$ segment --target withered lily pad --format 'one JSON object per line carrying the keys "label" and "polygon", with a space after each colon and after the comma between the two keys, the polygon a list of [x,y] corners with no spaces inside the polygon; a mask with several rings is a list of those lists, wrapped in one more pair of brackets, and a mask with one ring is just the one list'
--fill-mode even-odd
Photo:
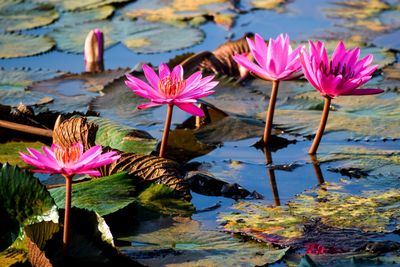
{"label": "withered lily pad", "polygon": [[285,4],[289,2],[288,0],[253,0],[249,3],[256,8],[263,9],[267,9],[269,10],[274,9],[278,11],[282,11]]}
{"label": "withered lily pad", "polygon": [[55,44],[51,38],[43,36],[36,37],[36,36],[17,34],[0,34],[0,58],[10,58],[23,57],[30,56],[46,52],[53,48]]}
{"label": "withered lily pad", "polygon": [[215,231],[203,230],[198,222],[178,217],[172,220],[170,219],[164,219],[153,221],[148,221],[141,225],[136,234],[129,237],[120,238],[120,240],[132,242],[133,247],[120,247],[124,252],[137,260],[141,263],[150,266],[159,266],[161,265],[172,266],[249,266],[271,264],[281,259],[285,254],[288,249],[278,249],[268,246],[250,242],[241,242],[237,239],[228,235]]}
{"label": "withered lily pad", "polygon": [[[82,53],[84,41],[87,34],[91,29],[98,28],[103,31],[105,38],[105,49],[119,42],[123,43],[129,48],[138,53],[154,53],[163,52],[190,47],[202,41],[204,37],[201,30],[187,27],[174,27],[163,24],[126,20],[114,20],[112,21],[101,21],[66,27],[56,29],[48,35],[56,40],[58,49],[68,52],[77,53]],[[168,38],[173,35],[175,38]]]}
{"label": "withered lily pad", "polygon": [[0,29],[7,31],[14,31],[30,29],[43,26],[50,24],[58,18],[59,14],[51,4],[38,4],[22,1],[5,0],[0,5]]}
{"label": "withered lily pad", "polygon": [[181,0],[174,0],[166,1],[152,0],[139,2],[131,6],[126,10],[125,15],[132,18],[143,18],[152,22],[158,22],[177,25],[186,25],[184,24],[198,25],[207,21],[206,16],[213,17],[213,19],[217,24],[221,24],[230,27],[233,25],[235,14],[227,11],[232,7],[230,2],[226,0],[204,0],[188,2]]}

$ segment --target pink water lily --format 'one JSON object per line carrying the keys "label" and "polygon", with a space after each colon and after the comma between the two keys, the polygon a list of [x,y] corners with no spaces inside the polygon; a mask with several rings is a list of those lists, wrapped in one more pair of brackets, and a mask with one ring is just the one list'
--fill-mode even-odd
{"label": "pink water lily", "polygon": [[142,97],[149,99],[151,102],[139,105],[137,109],[144,109],[165,104],[169,105],[166,117],[163,135],[160,148],[159,156],[164,158],[171,123],[173,107],[175,105],[184,111],[197,116],[204,116],[203,110],[195,105],[196,99],[207,96],[215,92],[212,89],[219,83],[213,80],[214,76],[208,76],[203,78],[200,71],[193,74],[186,79],[183,78],[183,67],[180,65],[175,66],[171,72],[166,64],[159,65],[159,75],[156,74],[152,68],[145,64],[142,67],[145,75],[150,84],[148,84],[137,78],[131,75],[126,75],[127,79],[125,82],[127,86],[131,88],[133,92]]}
{"label": "pink water lily", "polygon": [[325,128],[328,117],[331,99],[343,95],[363,95],[378,94],[384,91],[376,88],[368,88],[358,89],[371,79],[373,73],[378,67],[378,65],[371,65],[374,56],[370,54],[359,60],[360,52],[360,48],[350,49],[346,50],[344,43],[340,41],[329,60],[324,43],[319,41],[315,43],[309,40],[309,51],[301,50],[300,60],[305,77],[310,83],[314,87],[318,90],[321,95],[325,97],[324,108],[319,127],[313,143],[308,154],[315,154],[317,150]]}
{"label": "pink water lily", "polygon": [[27,148],[29,154],[27,154],[20,152],[20,158],[27,163],[37,168],[34,172],[57,174],[62,174],[66,181],[65,213],[64,214],[64,230],[63,237],[64,253],[67,253],[67,250],[69,242],[69,233],[72,187],[72,176],[75,174],[86,174],[94,176],[99,176],[100,172],[94,169],[102,166],[110,164],[121,157],[115,152],[109,152],[102,154],[102,147],[97,145],[84,152],[82,144],[78,143],[71,146],[72,147],[63,148],[56,144],[52,144],[51,149],[45,147],[42,148],[43,154],[32,148]]}
{"label": "pink water lily", "polygon": [[370,80],[372,74],[378,67],[378,65],[370,65],[373,60],[373,55],[369,54],[359,61],[360,52],[360,48],[350,49],[346,50],[344,43],[340,41],[334,51],[330,60],[327,53],[324,43],[319,41],[315,43],[309,40],[309,53],[303,50],[300,57],[300,61],[303,69],[304,75],[311,85],[319,91],[321,95],[332,98],[342,95],[365,95],[382,93],[384,90],[372,88],[357,89]]}
{"label": "pink water lily", "polygon": [[[300,47],[293,50],[290,44],[289,36],[281,34],[275,39],[269,39],[268,46],[260,35],[255,34],[254,41],[247,37],[247,41],[252,54],[252,58],[245,55],[236,54],[233,59],[239,64],[250,71],[254,75],[264,80],[272,81],[272,90],[267,115],[263,138],[264,145],[267,145],[270,141],[275,105],[280,81],[289,80],[298,78],[302,75],[301,70],[301,66],[299,60]],[[255,59],[256,63],[251,59]]]}
{"label": "pink water lily", "polygon": [[102,71],[104,70],[103,56],[104,50],[104,39],[103,32],[97,28],[90,31],[85,39],[84,52],[85,70],[89,72]]}
{"label": "pink water lily", "polygon": [[301,76],[301,66],[298,60],[299,58],[300,46],[293,50],[290,44],[289,36],[281,34],[275,39],[270,38],[267,46],[264,39],[259,34],[255,34],[254,41],[247,37],[247,41],[253,56],[257,63],[255,63],[247,57],[239,54],[234,56],[234,60],[239,64],[246,68],[256,76],[262,79],[272,81],[278,81],[295,79]]}
{"label": "pink water lily", "polygon": [[69,176],[73,176],[75,174],[87,174],[93,176],[100,176],[100,172],[94,169],[102,166],[107,165],[117,160],[120,156],[115,154],[117,152],[109,152],[102,155],[102,147],[98,145],[92,147],[84,153],[82,144],[78,143],[67,148],[63,148],[56,144],[53,144],[50,150],[47,146],[42,148],[43,154],[32,148],[27,148],[29,154],[27,154],[20,152],[20,156],[26,163],[39,168],[33,171],[36,172],[58,174]]}
{"label": "pink water lily", "polygon": [[140,96],[151,100],[151,102],[139,105],[137,109],[143,109],[166,104],[171,105],[175,105],[184,111],[197,116],[204,116],[204,111],[195,105],[196,99],[207,96],[215,92],[212,89],[219,83],[216,81],[212,81],[215,76],[208,76],[203,78],[201,72],[199,71],[193,74],[186,79],[183,78],[183,69],[181,65],[174,66],[172,73],[166,64],[161,64],[159,67],[159,75],[156,74],[152,68],[145,64],[142,67],[149,84],[148,84],[133,76],[128,74],[126,76],[128,80],[125,81],[126,85],[131,88],[133,92]]}

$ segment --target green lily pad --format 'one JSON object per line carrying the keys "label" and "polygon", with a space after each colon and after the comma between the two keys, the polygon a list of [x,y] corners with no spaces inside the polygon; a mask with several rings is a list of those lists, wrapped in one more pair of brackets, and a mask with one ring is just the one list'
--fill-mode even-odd
{"label": "green lily pad", "polygon": [[390,9],[390,5],[383,1],[379,0],[369,1],[348,0],[344,1],[337,1],[334,3],[340,7],[325,9],[325,12],[327,12],[328,16],[349,19],[364,19],[369,18],[375,16],[384,10]]}
{"label": "green lily pad", "polygon": [[21,168],[25,168],[29,166],[23,161],[23,160],[19,158],[19,153],[17,152],[25,152],[26,154],[26,148],[33,148],[37,150],[40,150],[45,144],[38,142],[8,142],[6,143],[1,143],[0,146],[0,163],[4,163],[8,162],[11,165],[16,165],[20,167]]}
{"label": "green lily pad", "polygon": [[280,11],[282,11],[282,7],[287,3],[290,1],[284,0],[253,0],[250,2],[253,7],[260,9],[265,9],[269,10],[274,9]]}
{"label": "green lily pad", "polygon": [[224,230],[233,233],[244,234],[261,241],[285,245],[293,243],[298,239],[302,237],[304,233],[304,224],[307,222],[305,218],[294,216],[290,211],[288,207],[283,206],[273,207],[261,204],[242,202],[240,202],[234,205],[235,212],[230,214],[225,212],[219,219],[223,224]]}
{"label": "green lily pad", "polygon": [[250,266],[270,264],[279,260],[284,256],[288,249],[278,249],[268,246],[251,242],[242,242],[235,238],[217,231],[203,230],[198,222],[188,219],[176,217],[175,219],[164,219],[153,221],[148,221],[142,224],[135,235],[118,239],[131,242],[134,245],[130,247],[121,247],[122,251],[145,265],[154,266]]}
{"label": "green lily pad", "polygon": [[0,6],[0,29],[7,31],[12,31],[25,30],[43,26],[48,25],[55,21],[59,16],[58,12],[54,8],[51,4],[38,4],[27,2],[21,1],[5,0]]}
{"label": "green lily pad", "polygon": [[[104,33],[104,47],[107,48],[119,42],[123,43],[132,50],[137,53],[154,53],[165,52],[189,47],[201,42],[205,36],[201,30],[187,27],[174,27],[163,24],[126,20],[114,20],[112,21],[101,21],[66,27],[56,29],[48,34],[51,37],[57,42],[57,48],[67,52],[78,53],[82,53],[85,39],[88,32],[93,29],[98,28]],[[172,39],[168,37],[173,36],[175,37]]]}
{"label": "green lily pad", "polygon": [[176,191],[162,184],[152,184],[142,192],[140,194],[138,197],[139,204],[143,207],[158,214],[162,214],[164,216],[188,216],[192,215],[195,210],[195,208],[192,203],[187,201],[183,200],[177,196]]}
{"label": "green lily pad", "polygon": [[131,1],[129,0],[90,0],[86,1],[72,0],[33,0],[34,2],[41,3],[47,3],[49,2],[57,6],[66,11],[75,11],[91,9],[98,8],[107,5],[115,3],[123,3]]}
{"label": "green lily pad", "polygon": [[64,12],[59,20],[53,26],[54,28],[74,25],[83,24],[87,22],[107,19],[108,18],[114,13],[114,7],[109,5],[105,5],[100,7],[87,10],[79,10],[72,12]]}
{"label": "green lily pad", "polygon": [[[102,216],[113,213],[125,207],[134,202],[133,192],[134,190],[133,181],[125,171],[117,174],[106,177],[98,178],[72,185],[72,206],[95,211]],[[65,202],[65,190],[64,186],[59,188],[51,189],[50,192],[58,207],[63,207]]]}
{"label": "green lily pad", "polygon": [[61,71],[57,71],[38,69],[6,69],[0,68],[0,91],[13,90],[21,90],[32,84],[32,83],[37,81],[50,79],[60,75],[65,74]]}
{"label": "green lily pad", "polygon": [[[129,6],[129,9],[125,10],[124,15],[130,18],[138,19],[139,18],[143,18],[148,21],[165,23],[175,25],[190,25],[197,26],[206,22],[208,17],[212,16],[215,23],[220,24],[224,24],[230,28],[233,24],[235,15],[227,12],[231,7],[230,1],[224,0],[207,0],[191,1],[191,2],[179,0],[165,1],[151,0],[149,1],[141,1]],[[222,21],[227,19],[228,16],[230,21]]]}
{"label": "green lily pad", "polygon": [[157,142],[151,135],[144,131],[139,130],[129,127],[117,124],[107,119],[96,117],[88,117],[88,121],[95,123],[99,127],[96,134],[96,144],[100,144],[103,146],[108,146],[112,148],[117,149],[121,151],[128,152],[143,154],[147,154],[151,153],[154,149]]}
{"label": "green lily pad", "polygon": [[23,57],[30,56],[46,52],[53,48],[55,44],[51,38],[43,36],[36,37],[36,36],[18,34],[0,34],[0,58],[10,58]]}
{"label": "green lily pad", "polygon": [[47,105],[48,109],[63,112],[70,112],[77,111],[86,112],[88,109],[88,105],[91,100],[100,94],[99,92],[108,84],[124,75],[128,69],[116,69],[114,70],[108,70],[103,72],[91,73],[86,72],[78,74],[66,74],[50,79],[34,83],[26,88],[33,94],[45,95],[55,100]]}
{"label": "green lily pad", "polygon": [[0,230],[0,250],[6,248],[13,243],[18,234],[20,226],[42,221],[58,220],[58,214],[56,210],[55,204],[49,193],[41,183],[28,172],[7,164],[3,164],[0,171],[0,213],[2,217]]}
{"label": "green lily pad", "polygon": [[340,228],[356,228],[366,232],[391,232],[399,228],[400,214],[398,208],[400,204],[400,197],[399,190],[393,189],[385,192],[373,191],[365,191],[361,196],[357,196],[337,191],[316,189],[299,195],[292,201],[290,201],[289,206],[291,213],[296,216],[311,219],[321,219],[321,222],[327,225]]}

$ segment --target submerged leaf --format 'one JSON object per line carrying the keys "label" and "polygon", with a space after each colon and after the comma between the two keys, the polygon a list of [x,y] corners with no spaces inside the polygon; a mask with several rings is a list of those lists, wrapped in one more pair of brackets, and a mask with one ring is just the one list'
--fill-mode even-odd
{"label": "submerged leaf", "polygon": [[36,37],[36,36],[17,34],[0,34],[0,58],[10,58],[23,57],[30,56],[46,52],[53,48],[55,44],[51,38],[43,36]]}
{"label": "submerged leaf", "polygon": [[285,254],[288,249],[277,249],[272,247],[250,242],[242,242],[235,238],[217,231],[205,230],[201,229],[200,224],[196,221],[177,217],[173,220],[169,219],[164,219],[153,221],[148,221],[141,225],[136,234],[129,237],[120,238],[118,240],[129,241],[134,247],[122,247],[123,252],[136,259],[143,264],[150,266],[183,266],[249,266],[271,264],[281,259]]}

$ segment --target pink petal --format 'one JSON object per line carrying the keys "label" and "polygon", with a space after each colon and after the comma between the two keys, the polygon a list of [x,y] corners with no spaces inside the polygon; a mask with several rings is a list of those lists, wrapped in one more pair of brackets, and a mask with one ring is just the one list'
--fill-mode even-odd
{"label": "pink petal", "polygon": [[159,103],[150,102],[148,103],[141,104],[137,106],[137,109],[145,109],[153,107],[163,105]]}
{"label": "pink petal", "polygon": [[186,112],[191,114],[195,116],[204,116],[204,113],[202,109],[191,103],[175,103],[177,107]]}
{"label": "pink petal", "polygon": [[171,74],[172,77],[174,77],[179,80],[183,80],[183,67],[180,65],[176,65],[178,66],[175,66]]}
{"label": "pink petal", "polygon": [[142,67],[144,73],[146,78],[154,89],[158,88],[159,80],[160,80],[159,78],[152,68],[145,64],[143,64]]}
{"label": "pink petal", "polygon": [[168,67],[165,63],[161,63],[163,64],[160,64],[159,69],[159,73],[160,79],[163,79],[169,76],[170,76],[170,71]]}

